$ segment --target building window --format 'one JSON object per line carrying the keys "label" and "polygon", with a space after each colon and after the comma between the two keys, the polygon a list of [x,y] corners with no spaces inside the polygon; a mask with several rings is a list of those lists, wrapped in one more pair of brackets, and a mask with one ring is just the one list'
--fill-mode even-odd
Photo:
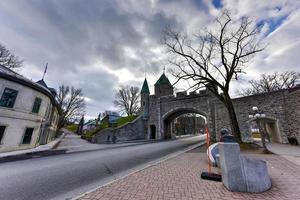
{"label": "building window", "polygon": [[0,126],[0,143],[1,145],[2,141],[6,127],[7,126]]}
{"label": "building window", "polygon": [[26,128],[26,129],[22,142],[22,144],[30,144],[31,142],[31,140],[34,128]]}
{"label": "building window", "polygon": [[13,90],[15,89],[5,88],[0,101],[0,106],[4,107],[13,108],[18,92],[19,91]]}
{"label": "building window", "polygon": [[36,96],[32,110],[32,113],[38,113],[41,105],[42,99],[37,97]]}

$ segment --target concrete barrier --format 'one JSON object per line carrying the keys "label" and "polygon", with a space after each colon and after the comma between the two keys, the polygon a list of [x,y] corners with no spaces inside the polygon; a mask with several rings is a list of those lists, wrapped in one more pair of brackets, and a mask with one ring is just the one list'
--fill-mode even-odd
{"label": "concrete barrier", "polygon": [[238,143],[226,143],[220,142],[219,145],[220,165],[222,173],[222,180],[225,187],[229,190],[235,192],[247,192],[258,193],[263,192],[271,188],[271,181],[268,173],[267,166],[266,162],[262,160],[254,159],[243,156],[240,155],[240,148]]}

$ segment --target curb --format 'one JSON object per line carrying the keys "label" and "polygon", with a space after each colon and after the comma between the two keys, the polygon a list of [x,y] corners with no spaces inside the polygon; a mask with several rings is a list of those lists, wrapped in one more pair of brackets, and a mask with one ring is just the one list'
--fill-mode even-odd
{"label": "curb", "polygon": [[28,152],[13,155],[3,156],[5,157],[0,157],[0,163],[2,163],[14,161],[25,160],[35,157],[47,156],[63,154],[67,151],[63,150],[54,150],[59,144],[65,136],[64,132],[57,140],[58,141],[51,141],[55,143],[48,149],[44,149],[44,150]]}
{"label": "curb", "polygon": [[109,182],[102,185],[86,192],[82,194],[75,197],[70,198],[70,200],[77,200],[85,195],[95,191],[100,188],[104,187],[122,179],[126,178],[126,177],[144,170],[153,166],[157,165],[162,162],[164,162],[168,160],[178,156],[191,150],[206,144],[205,140],[200,143],[201,144],[196,144],[186,148],[182,150],[165,156],[160,159],[154,160],[153,163],[151,163],[141,168],[127,174]]}
{"label": "curb", "polygon": [[57,141],[52,147],[51,149],[56,149],[58,147],[62,140],[66,135],[64,132],[62,134]]}
{"label": "curb", "polygon": [[138,145],[149,144],[153,142],[139,142],[141,143],[131,144],[133,143],[121,146],[116,146],[103,148],[95,149],[81,150],[75,151],[77,150],[73,151],[69,151],[69,153],[67,149],[62,149],[60,150],[65,150],[66,152],[66,154],[82,153],[89,152],[98,151],[102,151],[114,149],[125,147],[138,146]]}
{"label": "curb", "polygon": [[115,146],[103,148],[95,149],[82,150],[74,151],[69,151],[68,153],[67,149],[60,149],[62,150],[66,150],[66,154],[81,153],[87,152],[100,151],[115,149],[125,147],[137,146],[139,145],[155,143],[162,142],[166,142],[171,140],[150,140],[152,141],[135,142],[118,143],[115,144],[125,144],[127,145],[119,146]]}

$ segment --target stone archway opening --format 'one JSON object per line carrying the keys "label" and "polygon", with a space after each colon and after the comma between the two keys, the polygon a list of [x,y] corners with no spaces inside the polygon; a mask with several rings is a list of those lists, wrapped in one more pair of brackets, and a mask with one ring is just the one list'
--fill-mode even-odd
{"label": "stone archway opening", "polygon": [[206,124],[206,114],[203,112],[199,111],[195,109],[188,109],[183,108],[179,109],[176,109],[171,111],[167,113],[163,116],[163,129],[164,139],[169,139],[179,137],[185,135],[194,135],[203,134]]}
{"label": "stone archway opening", "polygon": [[150,125],[150,138],[148,139],[156,139],[156,126],[154,125]]}
{"label": "stone archway opening", "polygon": [[[260,119],[262,123],[262,127],[261,128],[265,130],[267,132],[266,141],[276,143],[282,143],[282,140],[277,119],[268,117],[266,117],[261,119]],[[250,126],[250,131],[252,136],[254,140],[261,140],[260,134],[259,133],[259,129],[255,119],[252,119],[248,122]]]}

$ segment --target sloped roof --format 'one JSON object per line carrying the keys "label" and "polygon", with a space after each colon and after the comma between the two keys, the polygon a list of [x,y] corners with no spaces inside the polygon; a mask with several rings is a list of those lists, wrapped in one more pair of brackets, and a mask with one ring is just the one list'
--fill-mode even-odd
{"label": "sloped roof", "polygon": [[89,120],[89,121],[84,123],[83,125],[88,125],[93,124],[91,125],[96,125],[96,121],[98,120],[93,119],[95,120]]}
{"label": "sloped roof", "polygon": [[48,96],[51,100],[54,105],[58,108],[59,112],[61,112],[61,109],[58,104],[53,95],[45,83],[46,87],[45,86],[38,83],[39,81],[37,83],[36,83],[25,77],[6,67],[2,65],[0,65],[0,78],[4,78],[4,79],[18,83],[33,89],[42,93]]}
{"label": "sloped roof", "polygon": [[155,86],[166,85],[170,85],[171,87],[171,84],[169,80],[166,76],[165,73],[163,73],[155,84]]}
{"label": "sloped roof", "polygon": [[145,78],[141,91],[142,95],[143,93],[146,94],[150,94],[149,87],[148,86],[147,79]]}
{"label": "sloped roof", "polygon": [[44,81],[43,79],[40,80],[36,82],[36,83],[48,89],[49,89],[47,85]]}

